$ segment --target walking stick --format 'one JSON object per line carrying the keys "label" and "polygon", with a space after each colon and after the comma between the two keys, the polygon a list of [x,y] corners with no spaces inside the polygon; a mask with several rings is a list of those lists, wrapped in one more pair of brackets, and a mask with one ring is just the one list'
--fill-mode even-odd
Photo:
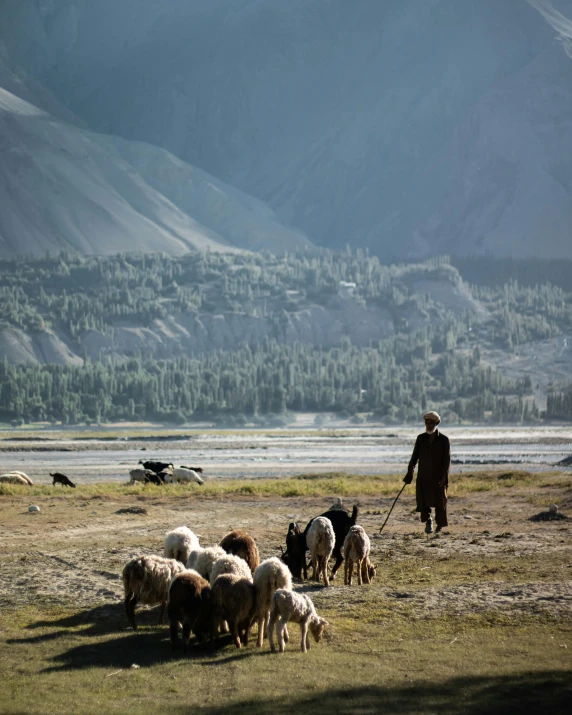
{"label": "walking stick", "polygon": [[401,494],[407,485],[407,483],[404,483],[404,484],[394,501],[382,526],[379,531],[379,533],[381,533],[384,527],[387,522],[392,511],[395,505]]}

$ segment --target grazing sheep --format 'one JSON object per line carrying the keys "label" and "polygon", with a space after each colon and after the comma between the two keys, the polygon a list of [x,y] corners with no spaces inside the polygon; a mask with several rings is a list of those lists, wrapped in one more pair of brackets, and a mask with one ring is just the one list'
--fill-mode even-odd
{"label": "grazing sheep", "polygon": [[227,553],[233,554],[238,556],[245,560],[253,572],[259,564],[259,554],[258,549],[254,540],[248,533],[242,530],[234,530],[225,536],[220,543],[220,547],[224,549]]}
{"label": "grazing sheep", "polygon": [[310,554],[313,571],[312,578],[319,581],[322,574],[325,586],[329,586],[328,573],[328,562],[335,546],[335,533],[331,521],[323,517],[318,517],[313,520],[311,525],[306,534],[306,538]]}
{"label": "grazing sheep", "polygon": [[375,575],[376,567],[370,563],[369,556],[371,547],[370,540],[365,531],[360,525],[353,525],[344,539],[343,550],[345,560],[344,579],[344,585],[351,585],[354,563],[357,568],[358,585],[362,585],[362,581],[369,585]]}
{"label": "grazing sheep", "polygon": [[161,604],[160,617],[159,623],[163,623],[164,612],[167,604],[169,587],[172,578],[184,570],[184,565],[173,559],[167,559],[157,556],[141,556],[133,559],[126,564],[123,570],[123,580],[125,596],[124,603],[127,617],[134,630],[138,629],[135,620],[135,607],[138,602],[149,605]]}
{"label": "grazing sheep", "polygon": [[271,601],[273,595],[277,589],[281,588],[287,590],[292,590],[292,583],[291,574],[288,568],[281,560],[276,557],[270,557],[261,562],[255,570],[253,574],[253,582],[255,587],[256,599],[256,606],[255,610],[258,621],[258,633],[257,646],[261,647],[263,643],[263,637],[267,634],[270,615]]}
{"label": "grazing sheep", "polygon": [[139,460],[138,463],[142,465],[144,469],[149,470],[157,474],[163,471],[173,470],[173,463],[165,463],[157,461],[145,461]]}
{"label": "grazing sheep", "polygon": [[203,485],[205,481],[193,470],[180,467],[173,469],[172,474],[165,478],[168,483],[178,482],[181,483],[189,483],[194,482]]}
{"label": "grazing sheep", "polygon": [[238,556],[230,554],[226,554],[214,562],[211,570],[210,583],[212,588],[216,579],[223,574],[231,574],[243,578],[252,582],[252,573],[246,561]]}
{"label": "grazing sheep", "polygon": [[28,482],[22,475],[12,473],[8,473],[0,476],[0,482],[5,483],[18,484],[23,485],[30,486],[30,482]]}
{"label": "grazing sheep", "polygon": [[50,473],[50,475],[53,479],[52,485],[61,484],[62,486],[66,486],[75,488],[76,486],[67,476],[61,473],[58,472],[54,473]]}
{"label": "grazing sheep", "polygon": [[144,483],[148,481],[155,473],[150,470],[144,469],[133,469],[129,471],[130,477],[130,484],[134,484],[136,481]]}
{"label": "grazing sheep", "polygon": [[237,648],[241,648],[241,643],[247,646],[249,631],[255,614],[255,590],[252,581],[229,573],[218,576],[212,585],[213,616],[211,627],[211,641],[214,648],[217,628],[224,620],[229,625],[233,640]]}
{"label": "grazing sheep", "polygon": [[33,485],[33,480],[25,473],[21,471],[17,470],[12,470],[8,473],[14,475],[18,475],[25,479],[29,485]]}
{"label": "grazing sheep", "polygon": [[210,582],[212,568],[216,560],[226,556],[226,552],[218,546],[203,548],[199,547],[191,551],[187,563],[187,569],[193,569]]}
{"label": "grazing sheep", "polygon": [[320,642],[324,628],[328,625],[328,621],[318,616],[312,601],[308,596],[284,589],[278,589],[272,597],[269,630],[269,639],[271,651],[275,652],[273,633],[276,625],[279,650],[284,653],[284,642],[288,640],[286,634],[286,625],[290,621],[299,623],[301,628],[301,651],[305,652],[310,648],[309,629],[317,643]]}
{"label": "grazing sheep", "polygon": [[305,553],[307,549],[306,536],[299,526],[296,522],[290,522],[286,539],[286,551],[282,550],[281,560],[287,565],[293,577],[301,579],[303,570],[304,578],[307,578],[307,567]]}
{"label": "grazing sheep", "polygon": [[189,558],[189,554],[200,546],[198,537],[190,529],[185,526],[181,526],[166,534],[164,542],[164,557],[176,559],[186,566]]}
{"label": "grazing sheep", "polygon": [[[339,503],[334,503],[334,508],[332,508],[320,516],[329,519],[333,527],[336,541],[333,552],[333,556],[335,559],[335,563],[331,573],[331,579],[334,580],[337,572],[343,561],[342,548],[345,537],[351,526],[355,525],[357,521],[358,511],[358,506],[354,504],[351,516],[345,509],[341,508]],[[311,527],[312,522],[311,520],[305,528],[306,541],[309,528]]]}
{"label": "grazing sheep", "polygon": [[210,634],[212,593],[208,581],[201,577],[195,570],[185,570],[175,576],[171,582],[168,595],[168,613],[172,650],[174,651],[177,645],[179,624],[182,623],[183,649],[185,653],[192,630],[199,641]]}

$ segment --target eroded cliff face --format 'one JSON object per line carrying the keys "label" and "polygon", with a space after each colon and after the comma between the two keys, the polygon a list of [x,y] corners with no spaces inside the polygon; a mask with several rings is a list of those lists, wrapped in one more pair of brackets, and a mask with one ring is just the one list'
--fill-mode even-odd
{"label": "eroded cliff face", "polygon": [[[332,248],[367,246],[385,259],[415,258],[446,253],[469,255],[477,253],[517,257],[537,255],[540,240],[546,257],[572,257],[568,229],[572,216],[572,172],[565,158],[572,148],[572,60],[565,53],[550,15],[537,11],[551,4],[534,0],[315,0],[162,0],[60,0],[4,0],[0,28],[7,58],[29,76],[27,99],[34,88],[44,109],[57,103],[93,131],[155,146],[266,203],[255,211],[259,220],[269,207],[277,213],[258,230],[246,216],[244,202],[229,202],[223,222],[214,220],[218,211],[200,212],[200,200],[190,201],[173,181],[165,183],[165,160],[132,146],[120,154],[149,186],[230,244],[256,249],[307,240]],[[171,241],[193,228],[175,223],[171,213],[166,223]],[[556,9],[572,18],[572,0],[555,0]],[[231,231],[233,210],[241,224]]]}
{"label": "eroded cliff face", "polygon": [[487,317],[481,305],[474,300],[456,270],[445,265],[430,272],[413,270],[403,275],[403,286],[411,294],[426,296],[426,301],[407,299],[398,304],[366,303],[350,294],[334,296],[323,305],[311,304],[298,311],[275,311],[271,317],[259,317],[238,313],[201,312],[169,315],[146,326],[129,323],[115,326],[107,333],[96,330],[83,331],[74,342],[55,329],[29,332],[8,325],[0,326],[0,359],[6,358],[9,363],[36,363],[81,364],[86,357],[95,362],[111,354],[120,358],[138,354],[166,358],[221,349],[230,349],[271,339],[283,344],[299,343],[323,347],[339,346],[343,338],[349,338],[353,345],[368,347],[398,332],[420,329],[429,324],[442,321],[452,314],[460,317],[469,314],[475,322]]}

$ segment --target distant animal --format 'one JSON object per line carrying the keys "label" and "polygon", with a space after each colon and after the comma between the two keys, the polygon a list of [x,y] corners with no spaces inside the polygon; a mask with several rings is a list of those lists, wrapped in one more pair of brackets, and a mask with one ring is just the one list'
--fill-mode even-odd
{"label": "distant animal", "polygon": [[152,479],[155,474],[152,470],[135,468],[129,471],[130,479],[130,484],[134,484],[136,482],[148,483],[150,479]]}
{"label": "distant animal", "polygon": [[240,530],[234,530],[225,536],[219,544],[227,553],[236,555],[245,560],[251,571],[255,570],[259,564],[259,554],[258,549],[254,540],[246,531]]}
{"label": "distant animal", "polygon": [[169,468],[173,468],[173,463],[167,463],[156,461],[145,461],[139,460],[138,463],[142,465],[144,469],[150,470],[158,474],[158,473],[163,471]]}
{"label": "distant animal", "polygon": [[31,478],[25,473],[21,471],[17,470],[12,470],[7,474],[13,475],[17,475],[23,478],[29,485],[33,485],[33,482]]}
{"label": "distant animal", "polygon": [[194,482],[200,485],[204,484],[204,481],[195,470],[180,467],[173,469],[172,474],[165,478],[167,482],[176,482],[187,483]]}
{"label": "distant animal", "polygon": [[200,467],[191,467],[184,465],[180,465],[180,468],[185,469],[191,470],[201,474],[203,473],[203,469]]}
{"label": "distant animal", "polygon": [[12,473],[8,473],[0,476],[0,482],[5,483],[18,484],[28,486],[30,486],[30,484],[24,477],[19,474]]}
{"label": "distant animal", "polygon": [[58,472],[54,473],[50,473],[50,475],[53,479],[52,485],[61,484],[62,486],[66,486],[75,488],[76,486],[67,476],[61,473]]}
{"label": "distant animal", "polygon": [[162,472],[158,473],[153,473],[149,470],[147,475],[143,483],[151,483],[156,485],[161,486],[165,484],[165,480],[163,475],[166,473]]}

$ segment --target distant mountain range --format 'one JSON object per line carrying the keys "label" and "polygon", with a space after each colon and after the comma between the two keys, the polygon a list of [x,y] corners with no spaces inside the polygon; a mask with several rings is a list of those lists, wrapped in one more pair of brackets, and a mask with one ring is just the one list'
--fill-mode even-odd
{"label": "distant mountain range", "polygon": [[314,244],[337,249],[361,246],[389,261],[441,254],[571,258],[572,192],[572,61],[559,41],[571,36],[572,0],[312,0],[57,0],[0,0],[0,254],[40,252],[67,247],[89,254],[136,250],[180,253],[195,248],[281,251]]}

